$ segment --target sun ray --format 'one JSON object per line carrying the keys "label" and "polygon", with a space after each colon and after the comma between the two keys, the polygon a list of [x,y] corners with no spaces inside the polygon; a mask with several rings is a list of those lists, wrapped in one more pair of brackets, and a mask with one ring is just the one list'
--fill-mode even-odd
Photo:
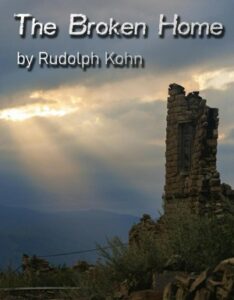
{"label": "sun ray", "polygon": [[41,184],[48,190],[53,190],[60,191],[64,194],[69,188],[67,184],[71,178],[77,177],[78,171],[77,173],[78,167],[76,163],[76,165],[62,152],[60,147],[53,140],[49,138],[49,134],[37,123],[35,119],[31,119],[17,125],[14,123],[8,122],[10,134],[16,145],[20,159],[29,176],[34,180]]}
{"label": "sun ray", "polygon": [[22,106],[21,107],[11,108],[5,109],[0,111],[0,119],[10,121],[16,122],[20,122],[36,117],[62,117],[68,114],[75,112],[77,108],[66,106],[64,105],[60,107],[58,106],[52,106],[45,103],[46,104],[42,104],[38,103],[40,104],[34,104]]}

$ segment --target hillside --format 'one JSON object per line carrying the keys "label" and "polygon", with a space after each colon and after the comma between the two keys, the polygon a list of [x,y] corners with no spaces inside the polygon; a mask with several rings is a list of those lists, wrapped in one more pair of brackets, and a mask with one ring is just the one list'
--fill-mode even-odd
{"label": "hillside", "polygon": [[[129,215],[124,215],[103,211],[97,211],[93,210],[85,211],[78,211],[61,213],[46,213],[38,212],[22,208],[13,208],[2,206],[0,208],[0,234],[1,248],[0,265],[2,268],[12,264],[14,267],[19,265],[22,253],[43,255],[87,249],[94,248],[96,243],[105,244],[107,237],[111,237],[117,235],[126,241],[129,230],[132,224],[138,221],[137,217]],[[51,263],[61,264],[65,263],[69,264],[73,263],[78,259],[95,260],[95,253],[88,254],[80,256],[71,256],[51,258]]]}

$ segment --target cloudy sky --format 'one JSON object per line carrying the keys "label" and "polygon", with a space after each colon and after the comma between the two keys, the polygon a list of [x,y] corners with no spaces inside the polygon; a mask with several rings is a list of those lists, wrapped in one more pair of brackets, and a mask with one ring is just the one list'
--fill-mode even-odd
{"label": "cloudy sky", "polygon": [[[207,99],[209,105],[220,108],[220,119],[218,165],[223,181],[234,185],[233,167],[234,133],[234,54],[234,20],[233,16],[234,2],[227,0],[223,1],[213,0],[202,1],[182,0],[117,0],[53,0],[49,1],[13,0],[0,0],[0,122],[0,204],[18,207],[26,207],[44,211],[59,210],[99,209],[138,215],[147,212],[155,215],[162,205],[161,199],[164,182],[166,109],[167,90],[169,83],[176,82],[184,86],[187,91],[200,90],[203,97]],[[17,67],[16,60],[17,51],[27,54],[36,54],[40,51],[47,51],[52,54],[61,54],[66,51],[72,54],[77,52],[101,54],[105,51],[126,52],[144,55],[146,65],[144,69],[103,69],[83,71],[79,69],[40,69],[36,67],[30,72]],[[93,21],[107,21],[112,17],[119,21],[144,22],[148,23],[150,28],[148,39],[101,39],[95,36],[91,39],[71,39],[68,34],[70,13],[84,13]],[[159,39],[157,35],[159,16],[163,12],[170,20],[176,12],[184,21],[221,22],[225,25],[226,33],[222,39],[207,38],[199,39],[174,39],[169,31],[163,39]],[[54,39],[27,37],[23,39],[18,36],[19,23],[14,20],[14,13],[30,13],[40,21],[57,23],[60,29],[58,37]]]}

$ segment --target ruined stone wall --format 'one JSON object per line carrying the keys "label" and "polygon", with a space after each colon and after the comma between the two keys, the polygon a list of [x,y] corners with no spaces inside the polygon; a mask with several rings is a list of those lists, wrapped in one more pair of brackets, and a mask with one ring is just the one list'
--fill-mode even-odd
{"label": "ruined stone wall", "polygon": [[209,212],[211,208],[218,213],[223,211],[224,207],[224,191],[227,187],[230,195],[234,192],[226,185],[221,185],[220,180],[220,176],[216,168],[217,141],[218,137],[218,109],[207,106],[206,101],[199,96],[199,92],[194,92],[186,95],[183,87],[176,84],[170,84],[169,89],[167,122],[166,145],[166,179],[164,200],[165,206],[165,211],[169,211],[177,199],[179,200],[184,199],[189,201],[196,209]]}

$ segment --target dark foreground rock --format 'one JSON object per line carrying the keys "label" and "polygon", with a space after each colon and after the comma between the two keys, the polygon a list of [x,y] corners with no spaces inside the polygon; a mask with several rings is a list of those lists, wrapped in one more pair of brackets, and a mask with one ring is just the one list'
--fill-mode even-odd
{"label": "dark foreground rock", "polygon": [[212,270],[207,269],[203,272],[197,276],[189,274],[180,275],[176,276],[174,280],[168,284],[164,291],[163,300],[234,300],[234,258],[230,258],[223,261],[215,268]]}

